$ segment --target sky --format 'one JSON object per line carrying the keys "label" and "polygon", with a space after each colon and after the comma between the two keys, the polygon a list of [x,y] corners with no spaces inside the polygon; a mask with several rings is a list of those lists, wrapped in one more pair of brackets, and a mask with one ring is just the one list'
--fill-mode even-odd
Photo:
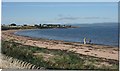
{"label": "sky", "polygon": [[74,24],[78,23],[82,24],[87,23],[96,23],[113,22],[118,22],[118,3],[116,2],[3,2],[2,5],[2,24],[9,24],[13,23],[20,24],[37,24],[46,23],[50,23],[70,24]]}
{"label": "sky", "polygon": [[4,2],[118,2],[120,0],[1,0]]}

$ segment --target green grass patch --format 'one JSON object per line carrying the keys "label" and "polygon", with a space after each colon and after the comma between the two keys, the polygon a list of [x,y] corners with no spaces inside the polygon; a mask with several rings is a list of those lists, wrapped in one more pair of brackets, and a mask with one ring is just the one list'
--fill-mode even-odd
{"label": "green grass patch", "polygon": [[[35,66],[43,67],[47,69],[118,69],[117,65],[118,66],[117,62],[119,61],[111,60],[113,61],[112,66],[103,66],[99,67],[96,65],[98,61],[99,62],[106,62],[105,60],[101,60],[101,59],[89,56],[82,55],[80,54],[76,54],[76,53],[64,50],[55,50],[51,49],[43,48],[32,46],[23,45],[19,43],[16,43],[12,41],[3,41],[2,39],[2,53],[8,56],[10,56],[21,60],[26,61],[30,63],[37,65]],[[47,61],[43,58],[46,56],[42,55],[34,55],[34,53],[39,53],[50,54],[54,56],[50,58],[49,57]]]}

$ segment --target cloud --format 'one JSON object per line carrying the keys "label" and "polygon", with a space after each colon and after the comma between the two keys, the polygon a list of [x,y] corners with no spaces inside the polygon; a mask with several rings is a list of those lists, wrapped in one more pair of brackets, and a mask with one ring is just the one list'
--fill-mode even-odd
{"label": "cloud", "polygon": [[77,17],[60,17],[62,18],[58,18],[58,20],[76,20],[80,18]]}
{"label": "cloud", "polygon": [[92,19],[110,19],[112,18],[102,17],[60,17],[56,20],[77,20],[81,19],[85,20]]}

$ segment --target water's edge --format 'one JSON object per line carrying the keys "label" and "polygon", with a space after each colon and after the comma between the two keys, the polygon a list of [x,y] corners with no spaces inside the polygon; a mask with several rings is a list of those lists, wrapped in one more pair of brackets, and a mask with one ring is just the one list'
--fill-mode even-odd
{"label": "water's edge", "polygon": [[[28,37],[34,39],[39,39],[37,40],[41,39],[46,40],[51,40],[60,41],[73,43],[79,43],[83,44],[83,42],[79,42],[75,41],[77,42],[63,40],[52,39],[46,38],[40,38],[29,36],[19,34],[19,32],[24,31],[29,31],[28,30],[20,30],[21,31],[17,31],[12,34],[19,36]],[[113,45],[101,44],[91,43],[91,45],[99,45],[108,46],[112,46],[115,47],[113,46],[118,47],[118,45]],[[35,30],[39,30],[37,29],[29,29],[29,30],[30,31]],[[42,30],[41,28],[40,30]]]}

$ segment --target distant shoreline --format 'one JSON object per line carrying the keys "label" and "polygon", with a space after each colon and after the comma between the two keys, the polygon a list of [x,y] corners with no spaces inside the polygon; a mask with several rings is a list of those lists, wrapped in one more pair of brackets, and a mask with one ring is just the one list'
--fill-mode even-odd
{"label": "distant shoreline", "polygon": [[[20,31],[22,30],[5,30],[7,31],[2,31],[2,39],[7,40],[14,40],[16,42],[24,44],[22,45],[27,45],[41,47],[51,49],[58,49],[63,50],[74,51],[75,53],[87,55],[92,56],[103,58],[112,59],[118,60],[118,47],[113,46],[99,45],[94,44],[90,45],[91,44],[85,44],[85,45],[81,43],[75,42],[69,42],[58,40],[52,40],[41,38],[37,39],[39,38],[34,38],[23,36],[19,36],[14,34],[15,32]],[[89,51],[89,53],[85,52],[83,51]]]}
{"label": "distant shoreline", "polygon": [[37,25],[39,24],[30,25],[24,24],[26,25],[18,25],[14,23],[13,23],[9,25],[2,25],[1,29],[4,30],[12,30],[25,29],[48,29],[61,28],[67,28],[65,29],[70,28],[80,28],[77,26],[67,25],[53,24],[41,24]]}

